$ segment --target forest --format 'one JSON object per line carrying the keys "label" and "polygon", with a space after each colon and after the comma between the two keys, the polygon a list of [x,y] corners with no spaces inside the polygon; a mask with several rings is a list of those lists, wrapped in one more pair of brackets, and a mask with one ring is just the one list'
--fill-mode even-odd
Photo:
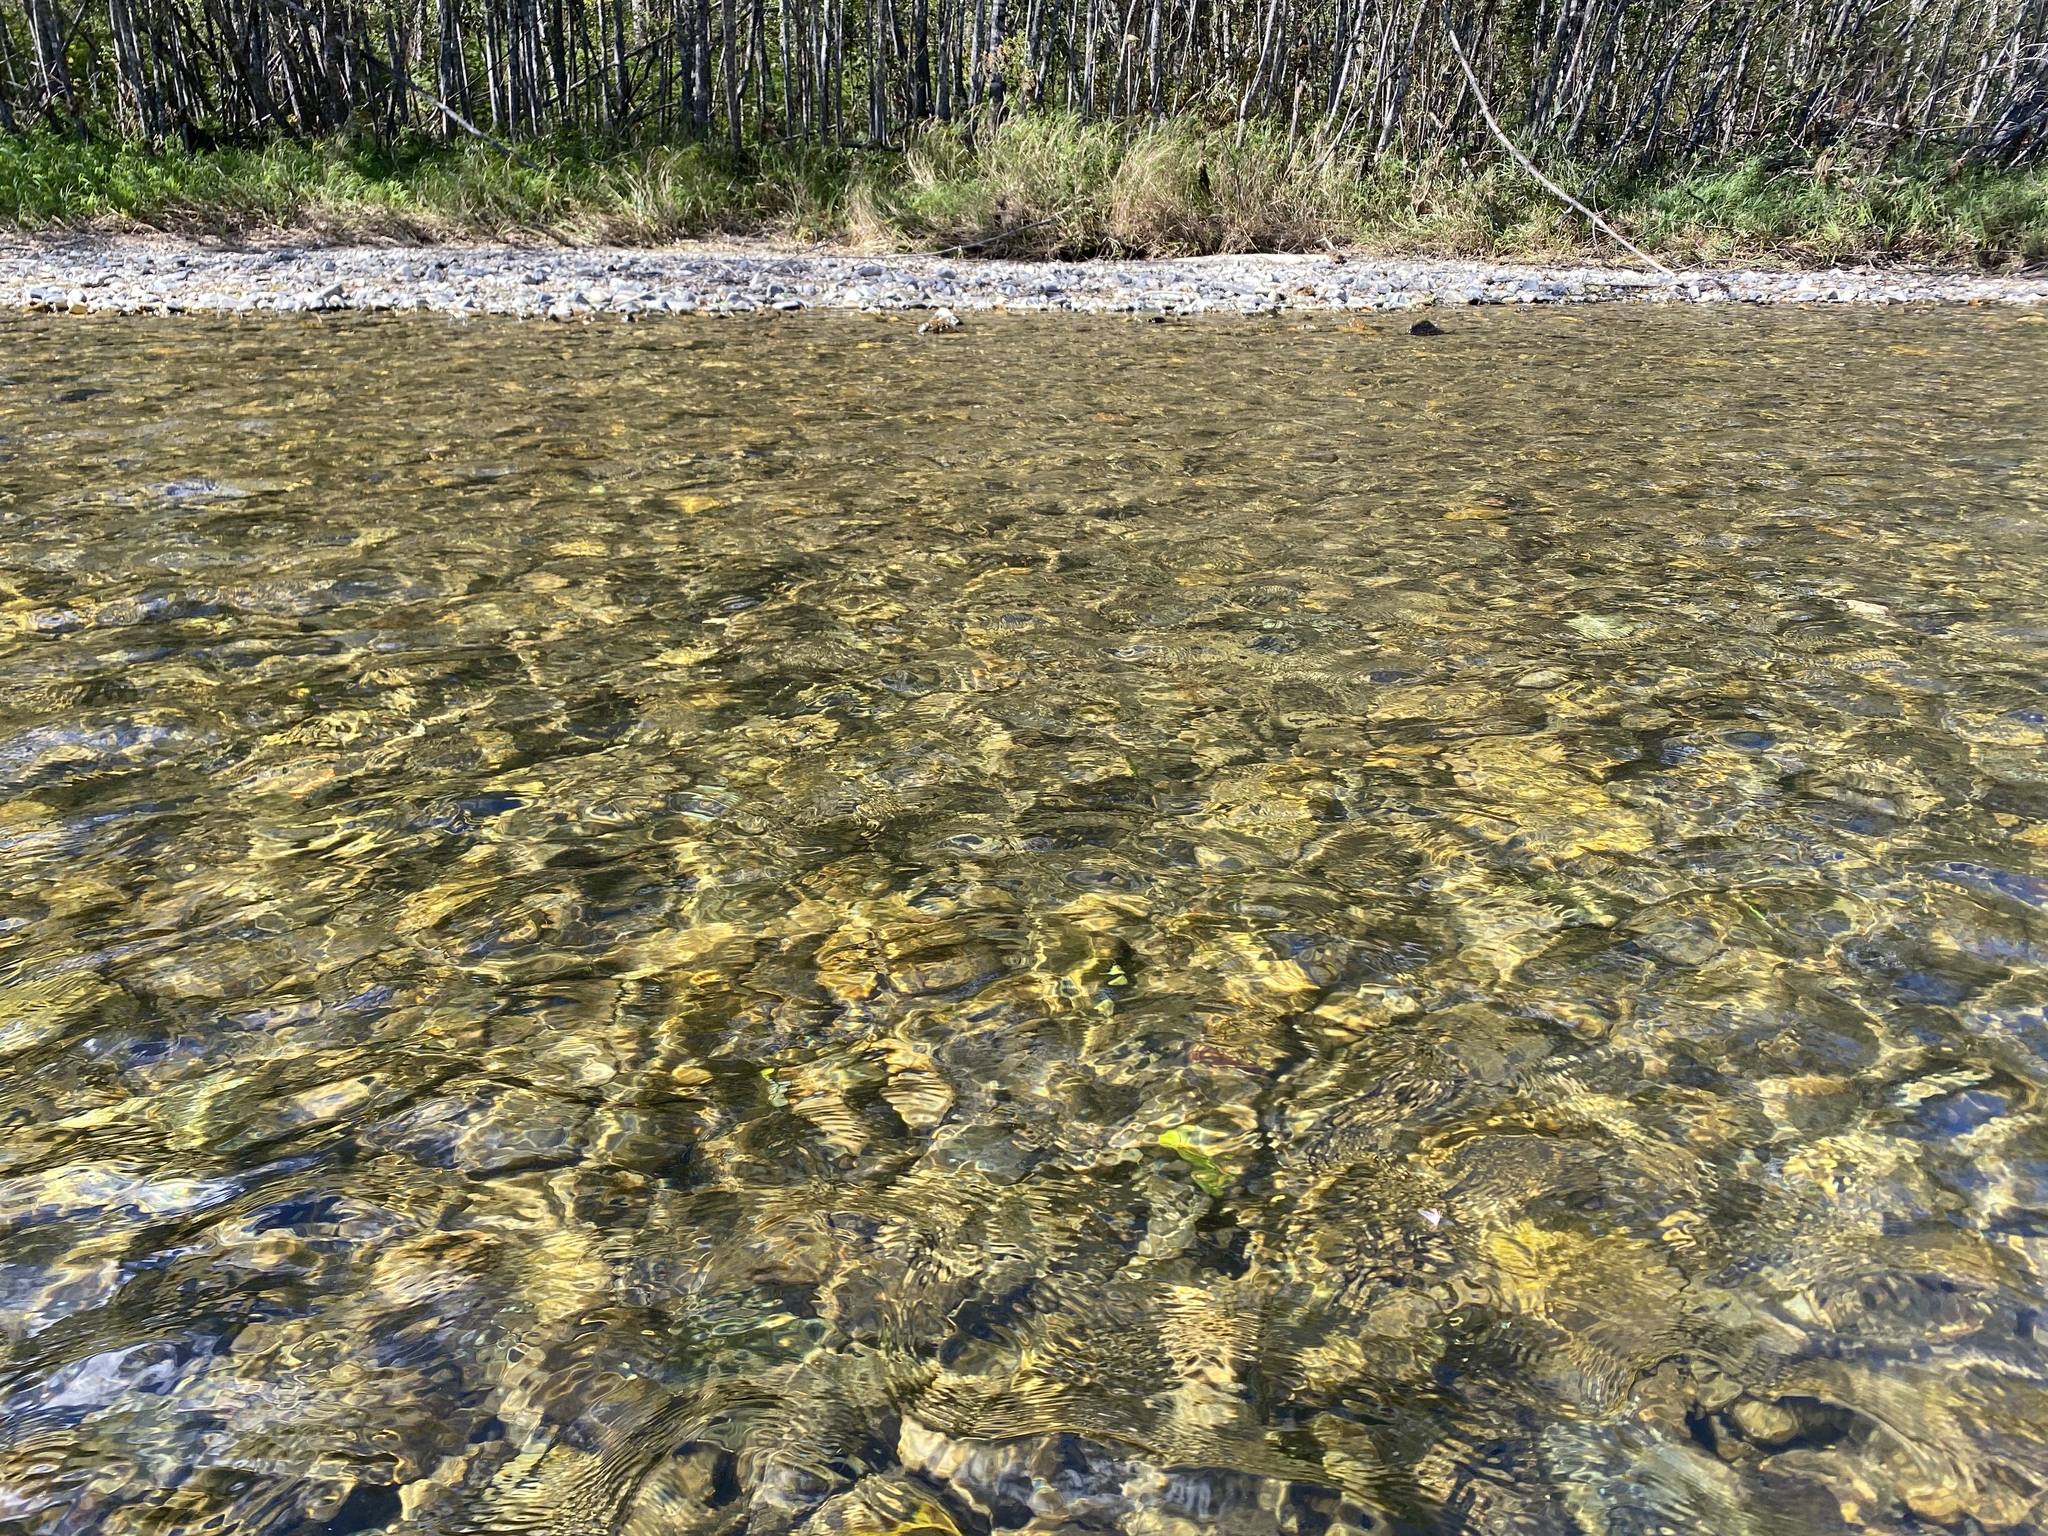
{"label": "forest", "polygon": [[[1087,181],[1089,153],[1121,162],[1134,144],[1170,141],[1175,200],[1198,209],[1226,179],[1323,198],[1397,168],[1476,167],[1509,145],[1605,194],[1747,164],[1752,188],[1790,175],[1827,186],[1831,168],[1882,168],[1896,191],[1907,182],[2007,189],[2003,219],[2037,242],[2044,219],[2039,164],[2048,136],[2048,0],[90,0],[7,0],[0,8],[0,128],[37,151],[16,182],[35,181],[65,144],[202,155],[241,147],[339,143],[431,159],[434,145],[465,146],[510,174],[610,156],[679,145],[717,152],[726,191],[699,194],[708,218],[775,166],[831,164],[836,198],[864,184],[870,211],[909,179],[942,180],[1027,137],[1042,149],[1036,181]],[[963,230],[1010,231],[1059,223],[1060,186],[987,190]],[[1191,235],[1183,244],[1287,244],[1290,236],[1256,230]],[[32,210],[38,189],[14,187],[16,218]],[[1704,209],[1727,188],[1689,193]]]}

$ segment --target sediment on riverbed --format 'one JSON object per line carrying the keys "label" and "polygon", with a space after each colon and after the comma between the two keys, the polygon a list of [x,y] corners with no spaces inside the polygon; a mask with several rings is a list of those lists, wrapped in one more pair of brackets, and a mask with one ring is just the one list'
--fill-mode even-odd
{"label": "sediment on riverbed", "polygon": [[1444,306],[1598,303],[1903,304],[2048,304],[2048,279],[1871,269],[1798,272],[1723,270],[1663,274],[1618,268],[1367,258],[1334,251],[1319,255],[1236,255],[1176,259],[1027,262],[930,255],[891,256],[704,243],[663,249],[536,249],[505,246],[311,247],[214,245],[146,237],[31,238],[0,249],[0,309],[146,314],[338,311],[415,311],[569,321],[592,316],[739,315],[812,310],[1066,313],[1172,315],[1393,311]]}

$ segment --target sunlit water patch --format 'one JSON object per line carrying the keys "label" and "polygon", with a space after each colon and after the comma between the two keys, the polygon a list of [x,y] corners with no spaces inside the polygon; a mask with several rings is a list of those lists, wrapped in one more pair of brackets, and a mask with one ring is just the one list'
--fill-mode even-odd
{"label": "sunlit water patch", "polygon": [[2021,1531],[2048,1520],[2048,1119],[2048,322],[2039,316],[1652,312],[1451,315],[1446,331],[981,320],[954,338],[869,319],[645,326],[0,319],[0,1523],[20,1533],[623,1531],[639,1536],[1124,1531],[1152,1533]]}

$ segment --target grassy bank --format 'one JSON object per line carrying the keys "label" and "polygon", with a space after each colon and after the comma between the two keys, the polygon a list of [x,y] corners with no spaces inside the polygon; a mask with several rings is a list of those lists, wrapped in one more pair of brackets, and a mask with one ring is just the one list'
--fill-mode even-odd
{"label": "grassy bank", "polygon": [[[386,145],[334,141],[156,153],[113,141],[0,137],[0,220],[24,229],[135,228],[248,235],[284,231],[330,239],[474,238],[639,244],[730,232],[900,250],[966,246],[1001,255],[1169,254],[1346,246],[1386,254],[1574,258],[1596,251],[1581,221],[1503,159],[1366,162],[1357,150],[1291,147],[1284,133],[1173,122],[1131,133],[1045,113],[969,138],[951,129],[931,130],[900,152],[778,148],[740,160],[701,145],[609,147],[574,141],[526,142],[519,165],[482,143]],[[1786,156],[1637,173],[1552,164],[1551,175],[1586,196],[1635,241],[1672,262],[1772,261],[1808,265],[1875,260],[2013,269],[2048,263],[2048,169],[1958,171],[1945,164],[1808,162]]]}

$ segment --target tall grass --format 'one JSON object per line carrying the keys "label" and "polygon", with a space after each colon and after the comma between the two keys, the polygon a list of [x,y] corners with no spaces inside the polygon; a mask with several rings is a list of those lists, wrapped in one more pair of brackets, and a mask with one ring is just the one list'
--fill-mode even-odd
{"label": "tall grass", "polygon": [[[1016,116],[996,127],[924,129],[898,154],[779,145],[741,158],[703,144],[623,146],[567,137],[522,143],[520,164],[484,144],[294,141],[193,153],[41,135],[0,139],[0,219],[24,228],[130,227],[243,233],[287,230],[326,239],[480,239],[647,244],[716,233],[1009,256],[1166,255],[1342,246],[1389,254],[1569,258],[1599,253],[1584,224],[1504,159],[1442,151],[1418,161],[1368,160],[1357,144],[1311,146],[1272,126],[1215,127],[1187,117],[1134,128],[1047,112]],[[1646,175],[1566,162],[1548,167],[1639,243],[1668,259],[1709,264],[1760,260],[1800,265],[1893,259],[2007,268],[2048,263],[2048,167],[1999,171],[1926,163],[1751,157]]]}
{"label": "tall grass", "polygon": [[519,163],[479,143],[387,145],[345,140],[277,141],[262,146],[152,152],[127,142],[38,135],[0,138],[0,219],[26,229],[101,227],[232,233],[290,230],[333,239],[538,239],[551,241],[649,243],[710,234],[759,232],[822,238],[840,233],[839,207],[852,170],[845,155],[802,146],[741,162],[707,144],[608,146],[566,137],[523,144]]}
{"label": "tall grass", "polygon": [[[1002,254],[1156,256],[1228,251],[1313,249],[1336,245],[1390,254],[1554,258],[1598,253],[1586,225],[1502,157],[1468,158],[1447,150],[1414,162],[1386,156],[1367,164],[1357,146],[1306,147],[1275,127],[1216,129],[1183,119],[1137,130],[1042,113],[971,138],[939,129],[918,137],[893,174],[861,183],[848,201],[846,229],[864,243],[881,246],[969,244]],[[1752,157],[1649,174],[1582,163],[1552,164],[1552,174],[1593,202],[1633,239],[1664,256],[1699,264],[1758,259],[1807,266],[1880,259],[2013,267],[2048,263],[2048,168],[1999,171],[1885,161],[1845,164]]]}
{"label": "tall grass", "polygon": [[849,231],[868,242],[974,243],[1009,254],[1066,255],[1112,254],[1167,255],[1222,251],[1305,249],[1358,237],[1354,168],[1348,161],[1290,153],[1285,134],[1257,124],[1240,134],[1183,120],[1138,128],[1048,113],[1013,119],[973,137],[951,129],[932,129],[915,138],[892,177],[864,184],[850,209]]}

